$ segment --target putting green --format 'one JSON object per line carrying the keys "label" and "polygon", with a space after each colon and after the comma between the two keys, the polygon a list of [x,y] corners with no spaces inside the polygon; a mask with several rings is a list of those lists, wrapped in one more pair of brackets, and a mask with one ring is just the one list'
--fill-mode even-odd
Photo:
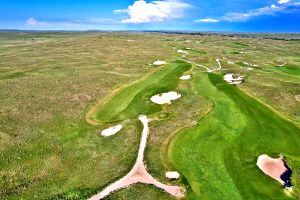
{"label": "putting green", "polygon": [[145,114],[147,115],[152,114],[161,110],[161,105],[156,105],[149,101],[150,97],[156,94],[169,91],[170,90],[175,89],[178,84],[180,76],[191,68],[191,65],[185,62],[181,61],[175,61],[163,67],[158,70],[144,79],[136,83],[123,88],[119,91],[111,98],[107,102],[103,104],[98,108],[94,114],[94,118],[98,121],[105,122],[109,122],[118,121],[126,119],[134,118],[141,114]]}
{"label": "putting green", "polygon": [[[221,74],[209,74],[198,72],[194,72],[192,81],[193,89],[201,95],[211,98],[215,104],[214,110],[207,116],[200,120],[198,124],[192,128],[186,129],[177,133],[170,143],[168,156],[173,166],[182,174],[187,185],[189,185],[187,195],[188,199],[277,199],[300,198],[299,190],[297,187],[300,183],[299,179],[300,167],[300,130],[299,126],[294,124],[265,106],[256,100],[248,96],[236,87],[225,83],[222,79]],[[289,197],[285,194],[279,183],[263,174],[256,166],[256,159],[261,154],[267,154],[271,156],[278,156],[279,152],[287,156],[287,162],[293,171],[293,182],[296,186],[293,195]]]}

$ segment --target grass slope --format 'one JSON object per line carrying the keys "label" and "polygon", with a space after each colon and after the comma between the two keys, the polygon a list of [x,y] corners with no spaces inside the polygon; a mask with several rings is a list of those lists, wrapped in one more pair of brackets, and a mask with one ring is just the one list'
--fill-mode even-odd
{"label": "grass slope", "polygon": [[280,153],[284,154],[287,158],[288,163],[294,171],[295,196],[299,197],[299,177],[300,157],[299,155],[300,143],[299,127],[282,118],[269,109],[250,97],[246,95],[240,90],[233,86],[225,84],[220,75],[213,74],[195,73],[193,81],[194,89],[200,94],[210,98],[214,101],[215,107],[211,114],[202,119],[198,125],[192,128],[181,131],[175,136],[170,145],[169,152],[169,157],[172,163],[183,175],[190,186],[188,190],[188,199],[258,199],[289,198],[283,191],[278,183],[272,179],[264,175],[256,166],[256,160],[259,155],[265,153],[275,157]]}
{"label": "grass slope", "polygon": [[160,69],[152,74],[146,78],[135,84],[133,84],[121,90],[106,103],[97,111],[96,110],[95,118],[100,121],[105,122],[117,121],[136,117],[141,114],[146,114],[148,115],[157,112],[161,110],[161,106],[154,104],[148,100],[151,96],[162,92],[166,92],[175,88],[179,82],[179,78],[183,73],[191,68],[191,65],[182,61],[175,61]]}

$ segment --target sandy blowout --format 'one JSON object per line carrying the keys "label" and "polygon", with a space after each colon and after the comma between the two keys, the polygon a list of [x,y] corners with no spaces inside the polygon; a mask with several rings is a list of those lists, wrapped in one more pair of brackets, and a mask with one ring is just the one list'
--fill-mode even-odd
{"label": "sandy blowout", "polygon": [[164,93],[156,95],[151,97],[150,100],[154,103],[162,105],[163,104],[171,104],[171,101],[181,98],[182,95],[177,93],[177,92],[172,91],[170,92]]}
{"label": "sandy blowout", "polygon": [[157,66],[163,65],[167,64],[167,62],[159,60],[155,61],[152,63],[152,65]]}
{"label": "sandy blowout", "polygon": [[171,172],[166,172],[166,174],[165,174],[167,178],[172,179],[179,179],[180,178],[180,174],[176,171],[169,171]]}
{"label": "sandy blowout", "polygon": [[123,127],[122,125],[117,125],[103,130],[101,131],[101,135],[106,137],[109,136],[113,135],[120,131]]}
{"label": "sandy blowout", "polygon": [[225,76],[224,74],[224,79],[227,83],[232,84],[239,84],[243,82],[244,81],[244,77],[242,76],[240,76],[236,78],[235,79],[234,74],[226,74]]}
{"label": "sandy blowout", "polygon": [[177,50],[177,53],[188,54],[188,52],[183,50]]}
{"label": "sandy blowout", "polygon": [[184,75],[180,77],[180,80],[187,80],[191,79],[191,75]]}

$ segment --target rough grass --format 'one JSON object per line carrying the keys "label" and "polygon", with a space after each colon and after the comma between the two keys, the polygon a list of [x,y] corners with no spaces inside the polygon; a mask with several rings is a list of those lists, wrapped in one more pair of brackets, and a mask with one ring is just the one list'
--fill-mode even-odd
{"label": "rough grass", "polygon": [[[98,133],[109,124],[91,127],[85,120],[87,113],[98,102],[105,102],[113,93],[126,85],[136,84],[156,71],[163,69],[160,73],[165,74],[165,68],[152,68],[147,65],[157,59],[169,61],[180,59],[178,53],[172,47],[179,49],[184,47],[202,51],[188,54],[187,59],[215,68],[217,64],[214,59],[226,57],[220,61],[226,72],[235,72],[246,76],[246,82],[239,87],[249,92],[294,120],[299,122],[300,106],[294,97],[300,94],[299,75],[292,74],[295,68],[299,68],[299,42],[267,40],[262,38],[250,38],[218,36],[214,35],[207,36],[148,33],[50,33],[6,33],[0,32],[0,194],[0,199],[85,199],[124,175],[129,171],[135,160],[140,138],[141,124],[135,120],[123,120],[124,130],[109,138],[102,138]],[[182,126],[189,127],[212,109],[212,101],[202,96],[207,96],[199,90],[195,93],[188,81],[177,84],[177,80],[165,77],[169,84],[185,96],[169,106],[159,107],[157,116],[163,120],[150,123],[150,134],[145,158],[148,169],[155,177],[166,183],[171,183],[164,176],[165,170],[175,170],[166,156],[167,143]],[[151,186],[137,185],[113,194],[110,199],[128,199],[136,197],[143,199],[171,199],[171,197]],[[142,100],[133,99],[137,106],[128,105],[128,114],[140,113],[141,108],[150,108],[146,97],[150,95],[145,91],[152,91],[150,86],[141,93]],[[231,65],[226,61],[245,62],[260,65],[255,71],[248,72],[237,64]],[[293,70],[277,71],[271,67],[286,62],[292,66]],[[290,167],[298,166],[298,161],[285,151]],[[200,82],[197,78],[198,87],[211,86],[209,81]],[[216,136],[216,142],[212,149],[221,146],[219,141],[224,135]],[[178,77],[182,70],[169,71],[171,76]],[[198,151],[194,150],[189,156],[200,159]],[[189,183],[185,178],[173,184]],[[244,54],[227,54],[234,51],[244,51]],[[236,142],[238,146],[231,148],[243,148],[243,143]],[[153,85],[157,92],[162,90],[158,85]],[[240,156],[228,154],[238,160]],[[172,64],[169,69],[181,64]],[[193,71],[202,71],[194,67]],[[248,164],[252,163],[254,158],[252,157]],[[249,45],[233,44],[236,42]],[[234,104],[232,99],[228,105]],[[300,177],[298,172],[294,178]],[[224,111],[224,117],[229,113]],[[219,165],[224,167],[224,161]],[[192,136],[191,144],[195,141]],[[123,117],[128,117],[126,112]],[[282,148],[287,146],[282,143]],[[133,87],[131,93],[135,93]]]}

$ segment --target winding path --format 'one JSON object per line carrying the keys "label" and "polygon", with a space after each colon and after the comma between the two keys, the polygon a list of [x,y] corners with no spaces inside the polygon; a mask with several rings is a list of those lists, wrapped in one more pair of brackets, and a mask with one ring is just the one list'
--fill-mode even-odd
{"label": "winding path", "polygon": [[143,125],[142,137],[141,139],[140,146],[137,159],[135,164],[128,174],[119,180],[105,188],[104,190],[90,198],[89,200],[97,200],[102,199],[107,196],[111,193],[113,192],[137,183],[151,184],[159,188],[164,190],[172,196],[180,198],[184,196],[184,195],[179,186],[172,186],[164,184],[160,182],[155,179],[148,173],[143,161],[144,157],[144,151],[146,147],[147,139],[147,138],[149,134],[149,125],[148,127],[149,119],[144,115],[140,115],[139,118]]}
{"label": "winding path", "polygon": [[203,68],[208,72],[210,73],[214,71],[222,70],[222,65],[221,67],[220,59],[216,59],[216,61],[218,64],[218,68],[216,69],[210,69],[207,67],[203,65],[196,63],[195,62],[184,59],[180,59],[190,64],[194,64],[195,65]]}

